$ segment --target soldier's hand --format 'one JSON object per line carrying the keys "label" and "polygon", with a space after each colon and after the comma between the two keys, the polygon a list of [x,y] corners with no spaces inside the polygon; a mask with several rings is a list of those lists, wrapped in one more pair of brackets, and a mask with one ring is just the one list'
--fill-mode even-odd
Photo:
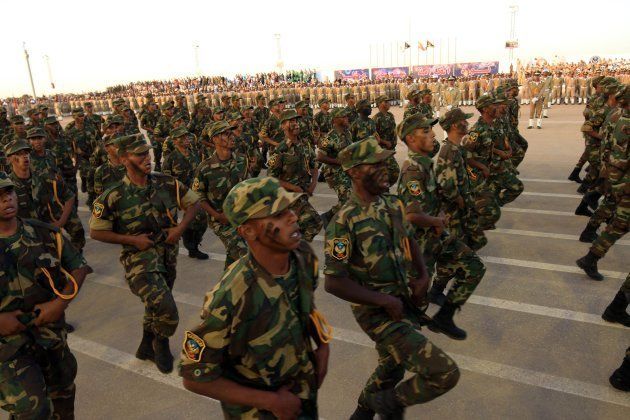
{"label": "soldier's hand", "polygon": [[318,388],[320,388],[327,374],[328,363],[329,359],[330,351],[329,345],[322,342],[314,352],[316,364],[316,369]]}
{"label": "soldier's hand", "polygon": [[58,321],[62,317],[67,306],[65,302],[59,298],[56,298],[50,301],[36,305],[35,304],[35,309],[39,309],[40,312],[38,316],[35,320],[35,325],[40,326],[52,323]]}
{"label": "soldier's hand", "polygon": [[178,228],[180,227],[173,227],[166,229],[166,230],[168,234],[166,240],[165,238],[165,242],[169,244],[174,245],[178,243],[182,235],[181,229]]}
{"label": "soldier's hand", "polygon": [[222,213],[218,213],[218,217],[214,217],[214,219],[223,225],[227,225],[226,226],[230,224],[226,216]]}
{"label": "soldier's hand", "polygon": [[428,289],[429,281],[416,280],[409,283],[411,289],[412,295],[411,293],[412,302],[418,307],[422,306],[425,302]]}
{"label": "soldier's hand", "polygon": [[275,394],[275,397],[271,404],[271,412],[280,420],[293,420],[297,418],[301,410],[301,400],[295,395],[289,391],[289,387],[285,385],[278,390]]}
{"label": "soldier's hand", "polygon": [[17,317],[24,312],[17,310],[16,311],[0,313],[0,336],[7,336],[15,334],[25,330],[26,326],[19,321]]}
{"label": "soldier's hand", "polygon": [[457,205],[460,209],[464,209],[465,205],[465,204],[464,200],[462,196],[458,196],[456,200]]}
{"label": "soldier's hand", "polygon": [[394,296],[383,294],[382,299],[380,306],[385,309],[390,316],[394,321],[398,321],[402,319],[403,315],[403,304],[402,300]]}
{"label": "soldier's hand", "polygon": [[146,234],[136,235],[138,236],[133,236],[133,241],[132,245],[138,249],[138,250],[142,251],[146,250],[154,245],[154,241],[150,239],[149,234],[144,233]]}

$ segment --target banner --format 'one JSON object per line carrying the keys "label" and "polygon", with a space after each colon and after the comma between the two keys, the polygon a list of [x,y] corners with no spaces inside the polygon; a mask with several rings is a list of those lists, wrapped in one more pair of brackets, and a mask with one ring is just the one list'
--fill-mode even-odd
{"label": "banner", "polygon": [[490,61],[488,62],[481,62],[463,63],[455,64],[455,71],[454,75],[457,77],[465,77],[481,75],[488,74],[497,74],[499,67],[499,61]]}
{"label": "banner", "polygon": [[446,64],[444,65],[421,65],[412,67],[412,76],[415,78],[444,78],[449,76],[453,74],[454,69],[454,65],[450,64]]}
{"label": "banner", "polygon": [[390,67],[388,68],[372,68],[371,71],[372,80],[378,80],[390,78],[394,78],[401,79],[407,77],[408,73],[408,67]]}
{"label": "banner", "polygon": [[366,69],[339,70],[334,71],[334,76],[335,80],[354,80],[369,79],[369,71],[366,67]]}

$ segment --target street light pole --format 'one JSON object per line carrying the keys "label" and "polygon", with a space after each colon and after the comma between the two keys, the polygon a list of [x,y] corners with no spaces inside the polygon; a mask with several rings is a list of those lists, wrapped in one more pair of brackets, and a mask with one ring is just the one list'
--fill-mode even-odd
{"label": "street light pole", "polygon": [[199,62],[199,46],[197,42],[196,41],[193,45],[194,51],[195,64],[195,68],[197,75],[197,76],[201,76],[201,72]]}
{"label": "street light pole", "polygon": [[283,69],[283,65],[281,51],[281,47],[280,40],[281,36],[279,33],[275,33],[277,34],[274,34],[274,38],[276,41],[277,55],[277,59],[276,66],[278,73],[282,73]]}
{"label": "street light pole", "polygon": [[33,99],[37,100],[36,99],[37,97],[34,85],[31,69],[30,64],[28,51],[26,49],[25,42],[23,42],[23,46],[26,62],[30,80],[31,87],[32,89]]}

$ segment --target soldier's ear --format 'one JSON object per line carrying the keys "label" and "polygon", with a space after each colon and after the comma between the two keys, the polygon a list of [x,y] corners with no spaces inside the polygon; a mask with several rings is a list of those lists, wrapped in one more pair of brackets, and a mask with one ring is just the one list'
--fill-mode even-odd
{"label": "soldier's ear", "polygon": [[257,224],[251,220],[246,222],[242,225],[237,228],[237,231],[242,238],[247,242],[252,241],[256,241],[258,234]]}

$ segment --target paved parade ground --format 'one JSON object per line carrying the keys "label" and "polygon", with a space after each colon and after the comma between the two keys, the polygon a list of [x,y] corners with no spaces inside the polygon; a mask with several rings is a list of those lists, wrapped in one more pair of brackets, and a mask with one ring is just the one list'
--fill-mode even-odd
{"label": "paved parade ground", "polygon": [[[542,130],[525,130],[528,111],[522,107],[520,130],[531,146],[520,169],[526,192],[504,209],[496,230],[487,232],[489,244],[479,252],[487,264],[487,273],[471,299],[455,317],[457,324],[468,331],[468,340],[456,341],[423,329],[428,338],[452,356],[462,370],[461,380],[454,390],[427,404],[415,406],[407,410],[406,419],[448,418],[453,419],[630,419],[630,396],[609,386],[608,377],[619,365],[630,342],[630,329],[604,322],[599,316],[618,290],[630,267],[630,237],[620,239],[598,266],[606,281],[591,281],[574,263],[589,247],[577,240],[588,219],[572,214],[581,197],[576,192],[577,185],[566,179],[582,151],[584,142],[579,132],[583,106],[553,106]],[[96,273],[89,276],[80,294],[67,311],[68,321],[77,328],[68,341],[78,360],[76,419],[221,419],[219,403],[185,391],[176,372],[163,376],[152,363],[139,361],[133,356],[142,336],[143,304],[128,290],[118,258],[120,247],[88,240],[84,255]],[[355,407],[357,396],[376,364],[377,353],[352,316],[348,304],[325,292],[322,278],[315,302],[335,328],[328,375],[319,395],[320,415],[327,420],[347,419]],[[190,260],[182,246],[174,292],[180,315],[180,326],[170,344],[178,360],[184,331],[197,324],[205,293],[219,281],[223,266],[223,246],[210,230],[206,232],[202,248],[213,256],[209,261]],[[333,191],[320,182],[312,200],[320,214],[337,202]],[[323,231],[313,244],[323,265]],[[89,216],[83,196],[79,206],[86,230]],[[399,142],[397,158],[402,162],[406,153],[406,147]],[[392,108],[399,123],[402,109]],[[443,131],[437,126],[439,139]]]}

